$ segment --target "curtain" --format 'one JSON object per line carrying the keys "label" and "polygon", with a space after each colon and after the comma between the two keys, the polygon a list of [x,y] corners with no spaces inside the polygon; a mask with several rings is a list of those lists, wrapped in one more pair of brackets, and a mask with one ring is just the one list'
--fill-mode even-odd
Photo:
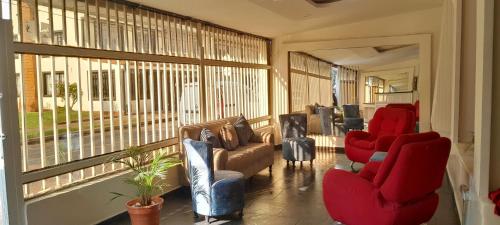
{"label": "curtain", "polygon": [[434,86],[433,101],[431,112],[431,125],[432,129],[447,137],[450,133],[451,127],[451,119],[452,85],[453,75],[454,45],[453,41],[455,33],[455,7],[454,0],[445,0],[443,4],[443,9],[441,24],[441,29],[439,51],[437,62],[436,75]]}
{"label": "curtain", "polygon": [[353,67],[339,66],[338,69],[338,95],[337,97],[339,102],[339,106],[347,104],[359,104],[359,98],[358,94],[359,86],[359,78],[360,72]]}

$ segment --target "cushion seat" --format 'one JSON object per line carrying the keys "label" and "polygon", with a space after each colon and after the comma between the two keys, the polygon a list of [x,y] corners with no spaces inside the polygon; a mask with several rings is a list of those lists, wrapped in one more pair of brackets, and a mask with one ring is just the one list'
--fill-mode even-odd
{"label": "cushion seat", "polygon": [[218,171],[214,171],[214,182],[220,181],[223,180],[233,180],[237,181],[239,179],[243,179],[244,177],[244,175],[240,172],[228,170],[216,170]]}
{"label": "cushion seat", "polygon": [[283,157],[285,160],[296,161],[309,161],[315,159],[315,141],[313,138],[305,137],[298,137],[294,138],[284,138],[282,143],[283,153]]}
{"label": "cushion seat", "polygon": [[376,141],[375,140],[365,139],[367,140],[359,139],[351,139],[350,143],[353,147],[354,146],[361,148],[369,149],[373,149],[375,146]]}
{"label": "cushion seat", "polygon": [[228,151],[228,158],[226,164],[226,170],[232,170],[241,171],[247,166],[259,161],[263,159],[273,158],[274,150],[272,146],[264,143],[249,143],[248,145],[239,147],[235,150],[231,151]]}

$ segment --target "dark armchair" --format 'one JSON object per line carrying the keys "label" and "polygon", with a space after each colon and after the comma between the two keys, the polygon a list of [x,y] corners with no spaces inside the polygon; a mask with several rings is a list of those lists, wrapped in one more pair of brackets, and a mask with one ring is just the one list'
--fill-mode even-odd
{"label": "dark armchair", "polygon": [[359,106],[360,105],[343,105],[344,118],[343,119],[344,121],[343,125],[344,131],[346,133],[350,131],[351,130],[363,130],[364,128],[364,119],[360,117]]}
{"label": "dark armchair", "polygon": [[244,198],[244,177],[242,173],[234,171],[224,170],[220,170],[214,171],[213,158],[213,150],[211,144],[200,141],[195,141],[191,139],[185,139],[183,142],[187,153],[189,176],[191,182],[192,204],[195,217],[199,215],[204,215],[207,222],[210,222],[210,217],[228,215],[236,212],[240,212],[240,217],[243,216]]}
{"label": "dark armchair", "polygon": [[287,166],[290,160],[295,167],[295,161],[300,161],[302,166],[302,161],[310,161],[311,166],[315,157],[315,140],[311,138],[306,137],[307,133],[307,114],[290,114],[280,115],[279,118],[281,127],[282,137],[282,147],[283,159],[287,160]]}

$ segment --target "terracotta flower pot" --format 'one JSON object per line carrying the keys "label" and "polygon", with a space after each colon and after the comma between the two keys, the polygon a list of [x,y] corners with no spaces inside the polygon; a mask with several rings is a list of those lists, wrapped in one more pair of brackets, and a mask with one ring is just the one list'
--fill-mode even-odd
{"label": "terracotta flower pot", "polygon": [[128,212],[130,216],[132,225],[160,225],[160,211],[163,205],[164,200],[160,197],[152,197],[153,204],[145,207],[137,207],[133,206],[140,200],[137,199],[127,202],[127,206]]}

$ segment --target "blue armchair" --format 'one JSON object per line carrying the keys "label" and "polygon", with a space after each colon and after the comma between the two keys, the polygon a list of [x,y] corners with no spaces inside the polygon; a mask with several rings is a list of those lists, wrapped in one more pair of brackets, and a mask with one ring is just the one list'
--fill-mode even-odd
{"label": "blue armchair", "polygon": [[280,115],[279,118],[281,127],[282,137],[282,149],[283,159],[287,160],[287,167],[290,161],[292,161],[294,167],[295,165],[295,161],[300,161],[302,166],[302,161],[310,161],[311,166],[315,157],[315,140],[311,138],[306,137],[307,131],[307,114],[286,114],[284,115]]}
{"label": "blue armchair", "polygon": [[222,170],[214,171],[213,158],[213,152],[211,144],[186,138],[183,142],[187,153],[189,176],[191,184],[192,204],[195,217],[199,215],[204,215],[207,223],[210,223],[210,218],[212,217],[232,214],[239,211],[240,219],[243,215],[244,201],[244,177],[242,173],[234,171]]}
{"label": "blue armchair", "polygon": [[345,134],[346,133],[350,131],[348,130],[363,130],[364,128],[364,122],[363,118],[360,118],[359,105],[343,105],[344,117],[344,122],[343,126]]}

